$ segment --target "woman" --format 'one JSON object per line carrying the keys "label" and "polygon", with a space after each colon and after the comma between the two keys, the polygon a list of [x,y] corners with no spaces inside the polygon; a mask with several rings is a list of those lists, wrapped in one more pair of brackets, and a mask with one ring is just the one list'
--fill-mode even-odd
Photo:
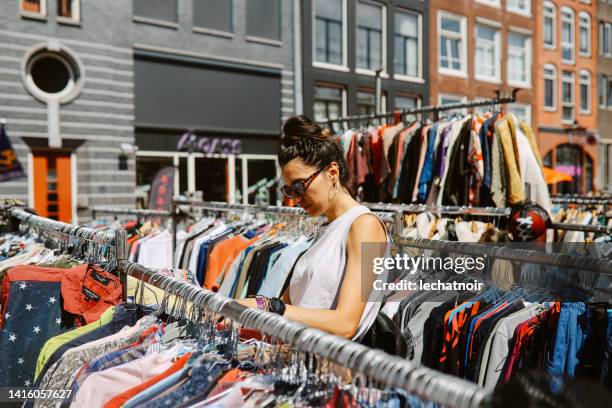
{"label": "woman", "polygon": [[[330,134],[304,116],[297,116],[288,119],[284,125],[280,151],[278,158],[285,184],[281,191],[287,198],[296,200],[303,209],[311,216],[325,215],[328,222],[322,226],[310,248],[299,258],[294,267],[289,287],[280,299],[258,297],[241,301],[245,306],[256,307],[281,314],[287,318],[350,339],[358,339],[365,333],[375,319],[380,307],[380,302],[373,301],[370,291],[376,275],[372,271],[373,258],[385,255],[388,246],[385,226],[368,208],[359,204],[351,195],[346,186],[348,177],[346,164],[341,146]],[[362,245],[362,243],[379,243],[372,245]],[[362,275],[362,262],[365,270]]]}

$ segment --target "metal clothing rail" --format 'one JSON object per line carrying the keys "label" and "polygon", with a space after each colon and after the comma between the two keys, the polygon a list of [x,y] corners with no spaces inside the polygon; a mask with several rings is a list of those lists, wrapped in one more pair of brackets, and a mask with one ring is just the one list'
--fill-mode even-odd
{"label": "metal clothing rail", "polygon": [[230,204],[223,202],[215,202],[188,200],[176,199],[172,201],[176,207],[182,205],[216,211],[235,211],[260,212],[264,213],[288,215],[303,216],[307,216],[307,213],[302,208],[294,207],[272,206],[260,206],[248,204]]}
{"label": "metal clothing rail", "polygon": [[579,224],[557,223],[552,223],[549,229],[558,230],[573,231],[597,233],[608,234],[608,235],[612,234],[612,227],[604,225],[585,225]]}
{"label": "metal clothing rail", "polygon": [[401,238],[396,242],[400,245],[423,249],[437,250],[446,251],[468,255],[481,256],[485,255],[493,259],[501,259],[520,262],[531,263],[589,271],[607,274],[612,274],[612,259],[595,258],[587,256],[568,255],[557,253],[547,253],[530,249],[514,248],[505,247],[497,245],[459,242],[452,241],[432,240],[421,238]]}
{"label": "metal clothing rail", "polygon": [[315,354],[391,387],[401,388],[427,401],[432,401],[446,407],[455,408],[475,408],[484,406],[484,401],[489,393],[473,383],[457,378],[362,345],[286,319],[280,316],[254,308],[248,308],[229,298],[185,282],[156,273],[140,265],[125,261],[118,263],[120,271],[166,291],[196,305],[224,316],[247,327],[255,328],[303,351]]}
{"label": "metal clothing rail", "polygon": [[[417,204],[363,203],[372,210],[385,211],[390,211],[396,213],[396,230],[403,233],[403,216],[404,212],[413,213],[430,212],[436,214],[486,216],[495,217],[507,217],[512,213],[510,208],[481,207],[459,206],[436,206]],[[560,223],[553,223],[548,229],[571,231],[590,232],[595,233],[612,234],[612,227],[601,225],[591,225]]]}
{"label": "metal clothing rail", "polygon": [[436,121],[439,112],[458,109],[467,109],[476,107],[498,105],[516,102],[516,95],[520,89],[513,89],[511,97],[497,97],[493,99],[478,100],[462,103],[457,103],[445,105],[434,105],[418,108],[404,109],[400,111],[387,112],[378,114],[348,116],[317,122],[319,124],[326,124],[331,128],[333,123],[344,122],[357,122],[389,118],[399,116],[403,121],[406,115],[428,113],[434,113]]}
{"label": "metal clothing rail", "polygon": [[140,217],[170,217],[172,212],[168,211],[158,210],[142,209],[118,208],[112,207],[104,207],[96,206],[91,209],[92,216],[95,220],[97,214],[126,215],[134,215]]}
{"label": "metal clothing rail", "polygon": [[308,215],[302,208],[292,207],[270,206],[259,206],[248,204],[230,204],[223,202],[189,200],[175,197],[172,202],[172,208],[171,212],[172,220],[172,249],[174,258],[177,245],[176,242],[178,219],[180,212],[179,207],[183,206],[221,212],[240,211],[258,214],[256,213],[272,214],[286,216],[307,217]]}
{"label": "metal clothing rail", "polygon": [[591,196],[569,195],[553,195],[550,200],[554,203],[563,203],[586,204],[612,204],[612,196]]}
{"label": "metal clothing rail", "polygon": [[[114,248],[115,253],[115,257],[118,263],[123,260],[127,260],[127,232],[124,230],[104,231],[100,231],[90,228],[49,219],[30,213],[19,207],[13,207],[8,209],[8,214],[16,221],[20,224],[26,224],[32,227],[44,230],[51,231],[70,237],[76,238],[77,240],[84,241],[103,246]],[[122,276],[123,298],[126,300],[127,282]]]}

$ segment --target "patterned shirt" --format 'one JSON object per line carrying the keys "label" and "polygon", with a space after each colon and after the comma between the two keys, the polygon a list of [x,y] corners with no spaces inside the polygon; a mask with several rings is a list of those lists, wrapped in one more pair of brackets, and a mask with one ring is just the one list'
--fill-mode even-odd
{"label": "patterned shirt", "polygon": [[[137,322],[135,326],[121,331],[116,334],[72,349],[66,352],[61,359],[54,364],[45,374],[40,385],[39,389],[66,389],[70,387],[70,379],[72,374],[77,370],[86,362],[93,360],[101,355],[110,353],[128,345],[136,341],[140,338],[142,333],[152,326],[156,324],[157,318],[153,316],[145,316]],[[52,408],[56,403],[52,400],[37,400],[34,406],[36,408]]]}

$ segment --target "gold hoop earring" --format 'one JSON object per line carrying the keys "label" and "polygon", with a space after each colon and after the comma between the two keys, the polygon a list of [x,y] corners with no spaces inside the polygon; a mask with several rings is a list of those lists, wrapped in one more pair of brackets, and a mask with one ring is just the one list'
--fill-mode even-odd
{"label": "gold hoop earring", "polygon": [[[336,196],[338,191],[337,184],[336,182],[332,180],[332,184],[328,192],[328,202],[331,202]],[[330,199],[330,192],[332,192],[333,190],[333,194]]]}

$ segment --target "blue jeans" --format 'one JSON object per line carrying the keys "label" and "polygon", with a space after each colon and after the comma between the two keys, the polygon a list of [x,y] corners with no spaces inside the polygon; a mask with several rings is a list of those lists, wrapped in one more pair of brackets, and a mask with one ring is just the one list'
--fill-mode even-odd
{"label": "blue jeans", "polygon": [[560,376],[566,374],[573,377],[575,369],[578,363],[578,354],[588,333],[588,312],[585,304],[581,302],[565,302],[561,306],[554,345],[552,352],[552,360],[549,358],[547,362],[547,370],[550,374]]}

